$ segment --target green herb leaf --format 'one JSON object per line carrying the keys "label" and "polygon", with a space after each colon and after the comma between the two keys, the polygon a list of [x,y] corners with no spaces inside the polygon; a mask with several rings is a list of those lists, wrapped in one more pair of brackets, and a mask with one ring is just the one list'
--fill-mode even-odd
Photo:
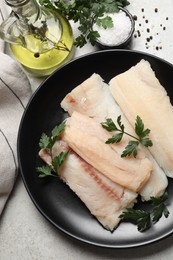
{"label": "green herb leaf", "polygon": [[107,122],[102,122],[101,124],[103,128],[110,132],[115,131],[117,131],[118,130],[115,124],[111,118],[107,118],[106,121]]}
{"label": "green herb leaf", "polygon": [[119,134],[114,135],[106,141],[106,144],[112,144],[110,143],[114,144],[112,143],[117,143],[121,141],[123,136],[123,133],[119,133]]}
{"label": "green herb leaf", "polygon": [[55,176],[53,177],[57,176],[56,177],[58,176],[52,173],[52,166],[51,165],[48,165],[44,166],[38,167],[37,166],[36,171],[40,173],[38,177],[40,178],[44,178],[50,176]]}
{"label": "green herb leaf", "polygon": [[62,152],[57,156],[53,158],[52,163],[53,170],[54,172],[58,172],[59,167],[62,165],[66,158],[68,153],[68,151],[64,151]]}
{"label": "green herb leaf", "polygon": [[135,126],[135,131],[138,136],[140,136],[144,129],[144,125],[140,117],[138,116],[137,115]]}
{"label": "green herb leaf", "polygon": [[57,126],[55,126],[51,133],[52,133],[52,136],[51,137],[49,146],[50,146],[49,148],[51,149],[56,141],[61,135],[65,129],[65,123],[67,122],[63,121],[62,123]]}
{"label": "green herb leaf", "polygon": [[93,46],[95,43],[95,42],[100,35],[99,34],[97,31],[90,31],[87,36],[87,41],[88,39]]}
{"label": "green herb leaf", "polygon": [[[53,164],[35,168],[38,170],[36,171],[40,173],[39,177],[42,178],[49,176],[57,176],[58,170],[66,158],[68,151],[63,151],[57,156],[52,159],[52,163]],[[43,133],[39,142],[39,145],[41,149],[47,149],[50,153],[51,155],[52,148],[56,141],[61,135],[65,129],[65,121],[62,122],[62,123],[57,126],[55,126],[51,132],[51,137],[49,137],[44,133]]]}
{"label": "green herb leaf", "polygon": [[90,12],[91,10],[90,15],[92,14],[92,13],[96,15],[96,17],[102,17],[104,15],[105,9],[106,8],[102,5],[103,4],[95,1],[94,3],[94,0],[92,5],[90,5],[91,9]]}
{"label": "green herb leaf", "polygon": [[41,136],[39,143],[40,148],[45,149],[49,146],[50,140],[50,139],[44,132]]}
{"label": "green herb leaf", "polygon": [[121,114],[119,117],[118,115],[117,122],[122,132],[124,132],[124,126],[121,121]]}
{"label": "green herb leaf", "polygon": [[141,210],[136,210],[132,208],[127,208],[119,217],[123,220],[131,221],[137,224],[138,230],[141,232],[145,231],[150,228],[151,224],[150,212],[149,214],[148,212]]}
{"label": "green herb leaf", "polygon": [[96,20],[96,24],[99,26],[104,28],[105,29],[114,27],[113,26],[113,22],[111,17],[107,16],[103,17],[105,18],[99,18]]}
{"label": "green herb leaf", "polygon": [[148,129],[144,129],[144,124],[142,120],[139,116],[137,116],[135,126],[135,130],[136,134],[140,137],[138,138],[143,138],[147,136],[150,132],[150,130]]}
{"label": "green herb leaf", "polygon": [[87,41],[84,35],[80,35],[75,39],[74,44],[77,46],[75,47],[80,47],[80,48],[84,46],[87,42]]}
{"label": "green herb leaf", "polygon": [[40,148],[44,149],[48,149],[50,152],[52,148],[57,139],[58,139],[63,132],[65,128],[65,121],[63,121],[63,122],[54,128],[51,133],[52,133],[52,136],[50,137],[48,137],[44,132],[41,136],[39,143]]}
{"label": "green herb leaf", "polygon": [[152,218],[153,223],[154,223],[158,222],[160,218],[164,215],[167,218],[169,216],[169,212],[166,206],[166,204],[165,204],[168,198],[168,195],[166,191],[161,197],[151,197],[152,205],[153,206],[152,213],[153,217]]}
{"label": "green herb leaf", "polygon": [[149,147],[153,146],[153,145],[152,141],[148,138],[142,138],[140,142],[141,142],[141,145],[142,143],[145,147]]}
{"label": "green herb leaf", "polygon": [[87,0],[78,0],[74,1],[56,0],[52,1],[50,0],[39,0],[40,4],[52,9],[57,10],[63,14],[68,20],[72,20],[79,23],[78,29],[81,34],[75,39],[74,44],[78,47],[82,47],[89,41],[93,45],[95,45],[95,41],[99,36],[99,32],[92,33],[93,24],[97,22],[105,28],[109,28],[112,24],[110,18],[102,18],[107,13],[111,13],[118,12],[120,7],[124,7],[130,4],[127,0],[101,0],[97,1]]}
{"label": "green herb leaf", "polygon": [[58,137],[62,134],[65,129],[65,125],[66,123],[64,120],[62,123],[57,126],[54,127],[52,131],[52,137]]}
{"label": "green herb leaf", "polygon": [[166,191],[162,196],[158,197],[151,197],[151,210],[148,212],[147,212],[143,210],[136,210],[132,208],[127,208],[119,217],[123,220],[127,220],[133,222],[138,225],[138,230],[142,232],[150,228],[151,224],[154,224],[160,220],[160,219],[163,215],[167,218],[169,215],[170,214],[166,206],[166,202],[168,198],[168,194]]}
{"label": "green herb leaf", "polygon": [[136,158],[138,151],[139,142],[137,141],[129,141],[128,145],[126,146],[124,151],[122,152],[121,157],[126,157],[131,155],[132,153],[135,158]]}
{"label": "green herb leaf", "polygon": [[40,178],[44,178],[50,176],[52,176],[57,177],[59,168],[64,162],[67,156],[68,152],[69,151],[64,151],[60,153],[59,154],[59,155],[53,158],[52,163],[51,165],[44,165],[40,167],[38,167],[37,166],[36,171],[40,173],[38,177]]}
{"label": "green herb leaf", "polygon": [[[105,10],[105,12],[110,13],[118,12],[119,10],[119,6],[121,5],[121,1],[119,2],[117,1],[110,0],[106,0],[104,4]],[[120,3],[120,5],[118,4]]]}
{"label": "green herb leaf", "polygon": [[105,142],[107,144],[111,144],[120,142],[122,139],[124,134],[125,134],[135,139],[135,141],[133,140],[129,141],[128,145],[126,146],[124,151],[122,152],[121,157],[124,157],[132,155],[135,157],[137,156],[138,151],[138,147],[140,143],[146,147],[152,146],[153,144],[151,140],[147,137],[146,137],[150,132],[150,130],[148,129],[144,129],[144,125],[140,117],[138,116],[137,115],[135,126],[135,131],[138,136],[139,137],[134,136],[130,134],[125,131],[125,128],[121,121],[121,116],[122,115],[118,116],[117,120],[118,128],[115,124],[111,118],[106,119],[106,122],[102,122],[101,124],[103,128],[110,132],[115,131],[119,131],[120,133],[116,135],[114,135]]}

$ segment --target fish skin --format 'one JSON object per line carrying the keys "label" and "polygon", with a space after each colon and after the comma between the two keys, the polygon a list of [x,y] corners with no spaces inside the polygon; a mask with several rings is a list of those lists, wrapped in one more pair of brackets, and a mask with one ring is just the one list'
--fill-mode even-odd
{"label": "fish skin", "polygon": [[173,128],[173,107],[170,102],[170,100],[164,87],[160,83],[150,65],[148,61],[142,60],[139,63],[132,67],[127,71],[112,78],[109,83],[111,92],[116,101],[119,105],[127,118],[131,125],[134,125],[135,120],[136,116],[136,111],[138,111],[138,115],[142,118],[143,122],[145,122],[145,126],[151,130],[150,134],[150,138],[153,142],[153,146],[148,148],[151,153],[158,163],[164,170],[169,177],[173,177],[173,142],[172,138]]}
{"label": "fish skin", "polygon": [[122,212],[127,206],[132,208],[136,201],[137,193],[128,190],[113,182],[107,178],[101,173],[78,156],[75,152],[71,150],[63,140],[60,140],[55,143],[53,147],[51,156],[44,148],[39,152],[40,156],[45,162],[49,164],[53,157],[57,156],[60,152],[64,151],[69,150],[68,155],[62,166],[58,169],[58,175],[70,188],[77,195],[90,211],[92,215],[96,217],[101,224],[108,230],[113,231],[118,225],[120,221],[119,217]]}
{"label": "fish skin", "polygon": [[[102,122],[106,120],[106,118],[112,118],[116,122],[117,117],[121,114],[122,121],[125,126],[126,131],[135,136],[134,130],[126,118],[123,114],[122,111],[112,96],[109,90],[108,86],[103,80],[99,74],[93,73],[91,76],[75,88],[69,93],[65,96],[61,103],[61,107],[71,115],[75,111],[76,111],[93,118],[98,122]],[[168,184],[168,180],[164,173],[148,150],[140,146],[138,154],[141,158],[147,156],[152,163],[153,167],[152,173],[149,179],[142,189],[139,192],[143,201],[149,201],[151,196],[157,197],[163,194]],[[118,150],[120,155],[127,144],[129,142],[129,138],[126,136],[124,136],[122,141],[118,144],[116,144]]]}

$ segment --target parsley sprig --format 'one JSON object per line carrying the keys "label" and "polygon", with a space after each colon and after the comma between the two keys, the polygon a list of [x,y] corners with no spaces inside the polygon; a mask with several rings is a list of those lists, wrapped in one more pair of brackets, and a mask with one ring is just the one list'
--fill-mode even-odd
{"label": "parsley sprig", "polygon": [[[37,172],[40,172],[39,177],[42,178],[49,176],[57,176],[58,170],[61,165],[62,165],[66,158],[68,153],[68,151],[62,151],[56,156],[52,159],[52,161],[51,165],[44,165],[36,168]],[[61,135],[65,129],[65,121],[62,122],[62,123],[54,127],[52,131],[51,130],[51,134],[50,138],[47,134],[43,133],[41,136],[39,143],[39,145],[41,149],[46,149],[51,155],[52,151],[52,148],[55,143]]]}
{"label": "parsley sprig", "polygon": [[152,141],[148,138],[150,131],[147,127],[147,129],[144,128],[144,124],[142,120],[139,116],[136,117],[135,128],[135,132],[137,136],[134,136],[125,131],[125,128],[121,121],[121,114],[117,119],[117,125],[115,124],[111,118],[107,118],[106,121],[107,122],[102,122],[101,124],[103,128],[110,132],[120,132],[117,134],[115,134],[106,141],[107,144],[111,144],[120,142],[125,134],[131,137],[136,140],[130,140],[121,155],[121,157],[126,157],[132,155],[135,157],[137,156],[139,144],[141,144],[145,146],[145,147],[149,147],[153,145]]}
{"label": "parsley sprig", "polygon": [[53,176],[57,177],[58,171],[61,165],[62,165],[66,158],[67,157],[68,151],[64,151],[60,153],[58,153],[60,154],[52,159],[52,164],[50,165],[44,165],[36,168],[37,172],[40,173],[38,177],[40,178],[44,178],[49,176]]}
{"label": "parsley sprig", "polygon": [[123,213],[119,216],[122,220],[126,220],[134,222],[136,224],[137,224],[138,231],[142,232],[150,228],[151,224],[151,222],[150,213],[143,210],[137,210],[133,208],[127,208],[125,212],[124,210]]}
{"label": "parsley sprig", "polygon": [[98,31],[93,31],[93,24],[95,23],[104,28],[108,28],[113,27],[113,22],[110,16],[104,16],[105,14],[110,13],[118,12],[120,7],[124,7],[130,4],[127,0],[84,0],[67,1],[65,0],[39,0],[40,4],[44,5],[46,7],[60,11],[68,20],[72,20],[79,23],[78,27],[80,34],[75,40],[74,44],[79,47],[83,47],[88,41],[93,45],[95,45],[95,41],[100,37]]}
{"label": "parsley sprig", "polygon": [[67,122],[63,121],[62,123],[57,126],[55,126],[51,132],[51,136],[50,138],[47,134],[43,133],[41,136],[39,143],[40,148],[43,149],[47,149],[50,153],[51,151],[53,146],[56,141],[60,136],[63,132],[65,128],[65,123]]}
{"label": "parsley sprig", "polygon": [[169,212],[166,205],[166,202],[168,198],[168,194],[166,191],[162,196],[158,197],[151,197],[151,210],[148,212],[143,210],[139,210],[132,208],[128,208],[124,211],[122,213],[119,217],[123,220],[130,221],[136,224],[137,226],[138,231],[143,232],[150,228],[152,224],[154,224],[159,221],[162,216],[164,215],[166,219],[169,215]]}
{"label": "parsley sprig", "polygon": [[168,193],[166,192],[163,194],[164,195],[158,198],[156,197],[151,197],[152,205],[153,209],[152,210],[152,219],[153,223],[155,223],[159,221],[159,220],[162,216],[163,215],[167,218],[169,216],[169,212],[165,204],[168,198]]}

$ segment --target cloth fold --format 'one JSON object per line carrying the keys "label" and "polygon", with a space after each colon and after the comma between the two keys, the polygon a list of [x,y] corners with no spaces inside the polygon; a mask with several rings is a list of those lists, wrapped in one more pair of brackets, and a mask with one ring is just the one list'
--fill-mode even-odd
{"label": "cloth fold", "polygon": [[[19,64],[10,57],[3,53],[5,49],[5,45],[4,41],[0,39],[0,216],[2,212],[12,189],[17,175],[18,170],[17,155],[17,135],[21,117],[24,111],[26,105],[31,95],[31,90],[29,81],[27,77],[22,69]],[[0,0],[0,25],[6,18],[9,12],[9,7],[5,4],[4,0]]]}
{"label": "cloth fold", "polygon": [[[0,217],[5,205],[14,185],[18,170],[17,155],[17,137],[20,121],[26,105],[31,95],[31,89],[29,81],[27,77],[21,67],[17,62],[7,55],[3,53],[5,49],[4,47],[5,45],[3,40],[0,40]],[[0,0],[0,25],[7,16],[8,9],[3,0]]]}

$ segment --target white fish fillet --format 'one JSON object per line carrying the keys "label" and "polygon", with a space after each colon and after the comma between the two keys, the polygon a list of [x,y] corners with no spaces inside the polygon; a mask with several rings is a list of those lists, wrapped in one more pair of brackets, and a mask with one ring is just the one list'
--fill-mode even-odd
{"label": "white fish fillet", "polygon": [[[123,188],[117,184],[111,181],[82,159],[75,153],[71,150],[70,150],[67,158],[63,164],[60,168],[58,172],[59,176],[77,195],[80,198],[90,211],[106,229],[111,230],[115,229],[120,221],[119,217],[125,207],[132,207],[136,201],[137,194],[136,193]],[[57,141],[54,146],[52,152],[52,156],[54,157],[60,153],[68,148],[64,141]],[[46,163],[50,164],[52,159],[50,155],[46,150],[40,150],[40,156]]]}
{"label": "white fish fillet", "polygon": [[117,149],[117,145],[115,144],[108,145],[104,142],[110,137],[110,133],[103,129],[101,125],[93,119],[86,116],[75,111],[72,116],[67,119],[66,126],[65,130],[63,134],[63,138],[67,143],[77,154],[103,174],[113,181],[125,187],[134,191],[138,191],[142,188],[149,178],[152,169],[152,165],[150,161],[146,158],[121,158]]}
{"label": "white fish fillet", "polygon": [[[94,74],[78,86],[65,96],[61,103],[61,107],[71,115],[75,111],[88,116],[95,119],[99,123],[103,122],[109,117],[116,121],[117,117],[121,114],[122,116],[122,120],[127,126],[126,130],[132,133],[134,132],[127,119],[123,116],[122,112],[118,106],[115,102],[108,89],[108,85],[105,83],[103,81],[99,74]],[[121,156],[122,152],[127,143],[128,138],[125,136],[121,142],[117,146],[117,150]]]}
{"label": "white fish fillet", "polygon": [[131,124],[134,125],[135,120],[137,113],[142,119],[144,123],[145,121],[145,126],[151,130],[150,137],[153,142],[153,146],[149,148],[152,154],[158,163],[167,173],[168,177],[173,177],[173,109],[166,91],[155,76],[155,74],[150,65],[148,61],[142,60],[135,66],[134,66],[127,71],[111,79],[110,84],[110,90],[113,96],[123,111],[125,115]]}
{"label": "white fish fillet", "polygon": [[146,148],[146,154],[147,158],[151,161],[153,169],[153,170],[148,181],[144,186],[139,192],[143,201],[148,201],[152,198],[150,197],[158,197],[162,195],[165,191],[168,185],[168,180],[164,172],[150,153],[149,153]]}
{"label": "white fish fillet", "polygon": [[110,93],[108,90],[108,85],[105,83],[103,81],[99,74],[94,73],[94,74],[79,85],[75,88],[69,93],[65,96],[61,103],[61,107],[71,115],[75,111],[89,116],[94,118],[99,122],[103,121],[104,120],[108,117],[116,117],[116,114],[120,114],[121,112],[119,108],[114,109],[114,106],[115,102]]}
{"label": "white fish fillet", "polygon": [[[99,75],[94,73],[94,74],[78,86],[65,96],[61,103],[62,108],[66,111],[71,115],[75,111],[76,111],[94,118],[98,122],[103,122],[107,118],[111,118],[115,121],[120,114],[122,117],[122,121],[125,126],[126,131],[134,135],[135,135],[132,127],[127,120],[118,106],[110,93],[108,86]],[[152,163],[153,167],[152,173],[148,181],[144,186],[139,192],[143,200],[149,200],[151,196],[161,196],[164,192],[168,184],[168,181],[162,169],[158,165],[147,149],[146,148],[144,154],[149,158]],[[119,149],[119,153],[122,153],[123,149],[128,144],[129,138],[124,136],[123,141],[119,144],[117,144],[117,149]],[[142,156],[140,151],[141,158]]]}

